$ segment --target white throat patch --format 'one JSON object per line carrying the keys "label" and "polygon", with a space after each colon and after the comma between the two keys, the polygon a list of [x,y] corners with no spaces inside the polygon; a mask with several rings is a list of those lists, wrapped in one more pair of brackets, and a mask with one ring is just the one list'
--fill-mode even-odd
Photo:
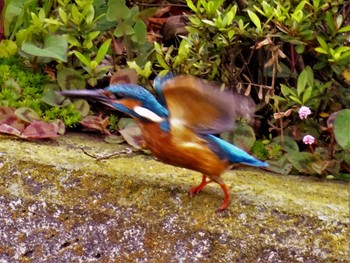
{"label": "white throat patch", "polygon": [[162,118],[150,110],[146,108],[138,106],[137,106],[132,110],[134,111],[139,115],[151,121],[156,122],[158,123],[163,121],[163,118]]}

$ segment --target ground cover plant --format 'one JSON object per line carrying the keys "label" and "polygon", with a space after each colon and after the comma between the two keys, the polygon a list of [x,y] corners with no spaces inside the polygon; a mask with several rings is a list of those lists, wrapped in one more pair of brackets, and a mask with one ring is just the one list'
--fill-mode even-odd
{"label": "ground cover plant", "polygon": [[[111,83],[129,82],[138,83],[152,91],[152,78],[171,72],[178,74],[188,74],[220,83],[223,89],[230,89],[251,96],[257,104],[256,121],[252,124],[240,119],[235,131],[220,136],[268,162],[271,170],[280,173],[298,173],[330,178],[349,179],[350,167],[350,18],[350,3],[346,1],[311,0],[297,1],[288,0],[268,1],[212,1],[208,0],[166,1],[141,1],[136,4],[123,0],[70,1],[66,0],[48,1],[16,0],[6,2],[1,12],[0,49],[1,62],[0,89],[0,101],[2,109],[11,108],[8,116],[16,116],[25,123],[24,128],[35,121],[59,124],[52,128],[56,133],[64,126],[72,127],[80,125],[109,134],[108,141],[120,143],[124,138],[136,148],[139,135],[133,122],[116,113],[112,114],[93,106],[94,114],[86,100],[69,100],[56,94],[55,90],[95,88],[102,88]],[[23,132],[11,131],[8,117],[2,119],[3,132],[20,136]],[[23,69],[37,74],[19,73]],[[46,137],[35,133],[33,138]],[[25,119],[28,114],[34,117]]]}

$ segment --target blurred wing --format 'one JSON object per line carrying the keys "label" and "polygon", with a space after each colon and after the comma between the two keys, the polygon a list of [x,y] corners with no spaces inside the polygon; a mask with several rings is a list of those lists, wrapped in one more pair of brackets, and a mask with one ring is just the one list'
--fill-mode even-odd
{"label": "blurred wing", "polygon": [[166,103],[163,92],[164,83],[173,78],[174,78],[175,75],[173,73],[169,72],[169,73],[162,77],[158,76],[154,79],[154,88],[157,94],[159,103],[163,106],[166,107]]}
{"label": "blurred wing", "polygon": [[240,94],[234,94],[226,92],[222,92],[211,84],[203,80],[190,76],[177,76],[163,82],[161,90],[170,114],[170,122],[176,123],[180,123],[194,130],[199,133],[219,133],[234,128],[235,119],[239,116],[251,115],[254,111],[254,103],[251,99]]}
{"label": "blurred wing", "polygon": [[267,163],[259,160],[249,154],[243,150],[213,135],[201,135],[202,138],[207,141],[207,143],[210,149],[214,152],[223,160],[227,160],[232,163],[237,163],[242,164],[259,167],[267,167],[270,165]]}

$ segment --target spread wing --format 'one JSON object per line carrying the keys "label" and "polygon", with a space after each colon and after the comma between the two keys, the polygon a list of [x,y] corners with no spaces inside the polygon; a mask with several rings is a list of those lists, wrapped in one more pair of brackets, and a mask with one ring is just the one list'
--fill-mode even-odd
{"label": "spread wing", "polygon": [[224,131],[234,128],[235,119],[239,116],[248,116],[254,112],[254,102],[249,98],[240,94],[234,94],[227,92],[222,92],[212,84],[206,81],[190,76],[177,76],[168,79],[163,82],[160,89],[158,88],[158,93],[162,92],[162,99],[164,100],[169,111],[170,122],[179,123],[192,129],[199,133],[220,133]]}

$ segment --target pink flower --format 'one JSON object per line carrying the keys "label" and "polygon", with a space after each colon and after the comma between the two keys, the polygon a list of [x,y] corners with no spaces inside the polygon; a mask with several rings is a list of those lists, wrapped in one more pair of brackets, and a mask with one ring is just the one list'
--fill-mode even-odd
{"label": "pink flower", "polygon": [[298,112],[300,119],[306,119],[308,116],[309,115],[312,113],[310,109],[308,109],[310,108],[306,106],[302,106],[299,110]]}
{"label": "pink flower", "polygon": [[305,135],[303,138],[303,139],[304,144],[308,144],[310,145],[314,143],[315,142],[315,138],[313,136],[309,135]]}

